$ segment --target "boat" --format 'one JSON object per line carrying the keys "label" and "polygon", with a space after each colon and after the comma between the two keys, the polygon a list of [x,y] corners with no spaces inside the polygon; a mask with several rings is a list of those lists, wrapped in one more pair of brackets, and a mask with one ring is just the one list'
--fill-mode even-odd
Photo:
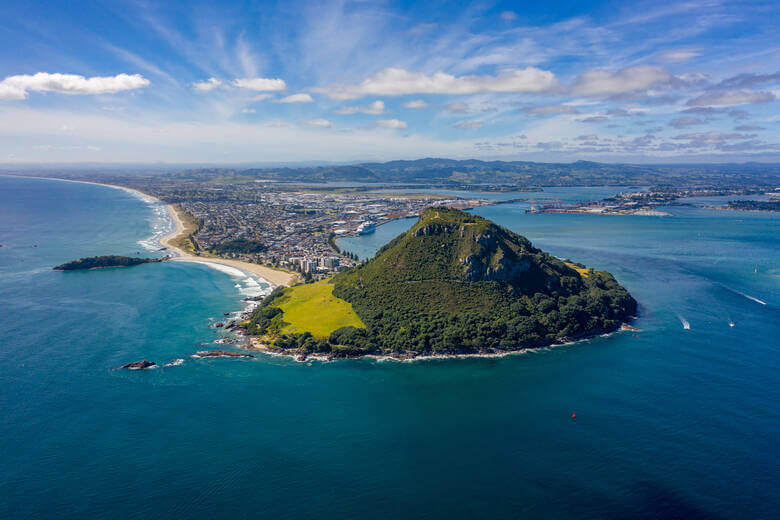
{"label": "boat", "polygon": [[360,224],[357,230],[358,235],[363,235],[370,234],[374,232],[376,228],[375,223],[368,221]]}

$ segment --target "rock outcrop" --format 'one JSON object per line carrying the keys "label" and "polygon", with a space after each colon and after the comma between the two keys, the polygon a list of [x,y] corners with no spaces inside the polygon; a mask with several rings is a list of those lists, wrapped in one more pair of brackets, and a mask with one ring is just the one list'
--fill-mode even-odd
{"label": "rock outcrop", "polygon": [[144,360],[135,362],[128,363],[120,367],[121,369],[136,370],[143,370],[153,368],[157,366],[155,362]]}

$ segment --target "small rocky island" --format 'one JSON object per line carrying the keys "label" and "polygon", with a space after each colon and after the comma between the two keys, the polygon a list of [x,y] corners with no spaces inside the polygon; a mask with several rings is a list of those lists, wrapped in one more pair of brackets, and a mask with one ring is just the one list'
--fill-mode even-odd
{"label": "small rocky island", "polygon": [[120,367],[121,369],[134,370],[144,370],[154,368],[157,366],[155,362],[153,362],[146,360],[141,361],[128,363]]}
{"label": "small rocky island", "polygon": [[607,272],[594,270],[573,262],[561,260],[534,247],[529,240],[479,216],[453,209],[431,208],[424,211],[415,225],[379,250],[373,260],[323,281],[274,290],[254,311],[248,323],[242,324],[253,337],[252,344],[259,349],[305,358],[310,355],[333,357],[386,356],[405,359],[419,356],[497,354],[565,342],[617,330],[637,313],[637,301]]}
{"label": "small rocky island", "polygon": [[87,257],[65,263],[57,266],[52,269],[60,271],[82,270],[102,268],[123,267],[128,267],[148,263],[155,263],[165,261],[167,257],[159,258],[152,258],[132,257],[113,255],[104,255],[106,256]]}

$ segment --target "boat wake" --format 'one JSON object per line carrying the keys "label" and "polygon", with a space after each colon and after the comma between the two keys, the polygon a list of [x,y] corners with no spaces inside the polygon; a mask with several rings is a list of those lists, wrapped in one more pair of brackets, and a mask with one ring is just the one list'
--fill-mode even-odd
{"label": "boat wake", "polygon": [[745,293],[722,284],[719,284],[723,287],[729,291],[739,295],[749,300],[753,301],[762,305],[767,305],[767,302],[760,299],[752,296]]}
{"label": "boat wake", "polygon": [[683,317],[679,314],[677,314],[677,316],[681,323],[683,327],[683,329],[688,330],[690,330],[690,323]]}

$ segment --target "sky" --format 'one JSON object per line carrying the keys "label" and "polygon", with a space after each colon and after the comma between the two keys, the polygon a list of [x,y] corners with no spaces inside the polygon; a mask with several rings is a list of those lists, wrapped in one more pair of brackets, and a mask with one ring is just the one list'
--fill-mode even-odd
{"label": "sky", "polygon": [[577,160],[638,163],[780,161],[780,3],[751,1],[626,2],[582,1],[514,2],[237,1],[229,2],[12,0],[0,3],[0,163],[197,163],[204,164],[342,162],[440,157],[571,162]]}

